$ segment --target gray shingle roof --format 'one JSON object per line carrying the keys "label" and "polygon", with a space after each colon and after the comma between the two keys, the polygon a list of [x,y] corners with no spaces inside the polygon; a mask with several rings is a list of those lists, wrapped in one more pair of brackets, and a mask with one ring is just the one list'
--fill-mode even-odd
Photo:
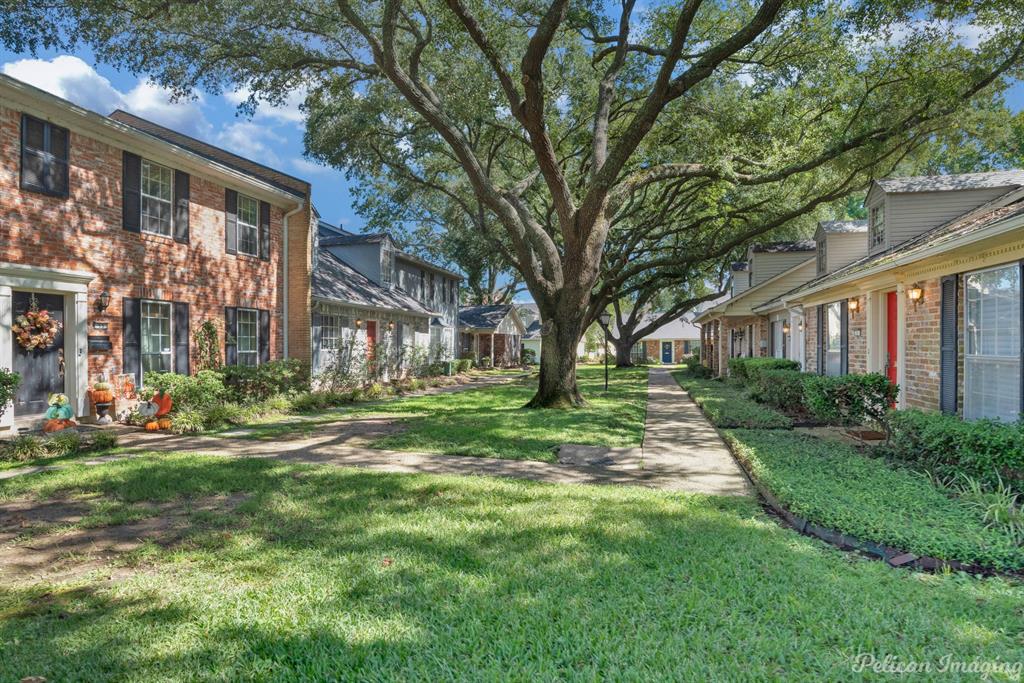
{"label": "gray shingle roof", "polygon": [[538,319],[534,319],[527,328],[523,339],[539,339],[541,336],[541,321]]}
{"label": "gray shingle roof", "polygon": [[349,234],[337,234],[320,238],[320,246],[338,246],[358,244],[377,243],[382,241],[388,236],[382,233],[370,234]]}
{"label": "gray shingle roof", "polygon": [[310,186],[308,182],[277,170],[255,161],[240,156],[137,116],[121,110],[116,110],[107,117],[137,130],[211,160],[225,165],[300,197],[308,196]]}
{"label": "gray shingle roof", "polygon": [[1024,186],[1024,170],[1013,169],[1005,171],[947,175],[923,176],[878,179],[876,184],[887,193],[901,193],[985,189],[1005,187],[1017,187]]}
{"label": "gray shingle roof", "polygon": [[819,227],[823,232],[830,233],[861,233],[867,231],[868,224],[867,220],[837,220],[833,221],[822,221],[818,223]]}
{"label": "gray shingle roof", "polygon": [[746,271],[749,264],[745,261],[740,261],[738,262],[733,262],[731,265],[731,270],[735,272],[738,271]]}
{"label": "gray shingle roof", "polygon": [[511,312],[514,307],[510,304],[492,305],[464,307],[459,309],[459,323],[460,327],[480,329],[492,329],[497,327]]}
{"label": "gray shingle roof", "polygon": [[799,240],[795,241],[778,242],[762,244],[756,244],[752,246],[753,253],[778,253],[793,252],[814,251],[817,243],[813,240]]}
{"label": "gray shingle roof", "polygon": [[397,289],[388,289],[374,282],[325,249],[320,249],[317,264],[312,276],[312,293],[314,297],[340,302],[355,306],[366,306],[374,308],[387,309],[421,315],[429,315],[431,311],[411,297]]}
{"label": "gray shingle roof", "polygon": [[951,242],[998,222],[1024,213],[1024,200],[979,213],[973,212],[957,218],[908,240],[888,250],[861,258],[837,270],[810,281],[793,290],[791,294],[847,278],[856,274],[912,255],[916,252]]}

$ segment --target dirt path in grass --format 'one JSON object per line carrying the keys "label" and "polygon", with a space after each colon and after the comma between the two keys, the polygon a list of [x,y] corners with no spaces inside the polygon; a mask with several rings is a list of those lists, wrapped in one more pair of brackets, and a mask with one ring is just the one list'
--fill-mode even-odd
{"label": "dirt path in grass", "polygon": [[[381,436],[403,429],[393,418],[373,417],[310,425],[309,429],[268,441],[220,436],[194,436],[132,430],[123,433],[120,444],[136,452],[189,452],[224,456],[274,458],[300,463],[358,467],[393,472],[494,476],[563,484],[572,483],[626,485],[717,495],[753,495],[748,481],[712,427],[665,368],[652,368],[649,378],[646,430],[643,448],[601,448],[567,445],[561,450],[559,463],[372,449],[365,445]],[[0,479],[42,470],[46,468],[25,468],[0,472]],[[96,464],[118,458],[131,457],[131,453],[78,462]],[[482,383],[445,388],[450,392],[479,387]],[[509,379],[489,377],[486,384],[505,383]]]}

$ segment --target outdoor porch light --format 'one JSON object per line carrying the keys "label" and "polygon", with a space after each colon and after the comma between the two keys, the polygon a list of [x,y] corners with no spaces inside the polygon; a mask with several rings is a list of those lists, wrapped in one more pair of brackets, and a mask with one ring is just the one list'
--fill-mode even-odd
{"label": "outdoor porch light", "polygon": [[907,289],[907,294],[908,298],[916,304],[920,302],[923,298],[923,289],[920,284],[915,284]]}
{"label": "outdoor porch light", "polygon": [[853,298],[848,300],[848,307],[851,312],[856,312],[859,307],[859,299]]}
{"label": "outdoor porch light", "polygon": [[395,326],[395,322],[393,321],[389,321],[388,324],[388,328],[389,330],[393,330]]}
{"label": "outdoor porch light", "polygon": [[109,291],[105,290],[99,295],[97,307],[99,312],[104,312],[109,307],[110,301],[110,296]]}
{"label": "outdoor porch light", "polygon": [[803,332],[804,328],[804,322],[801,320],[798,324],[798,330],[801,332]]}
{"label": "outdoor porch light", "polygon": [[355,320],[355,325],[356,329],[360,329],[362,327],[363,321],[360,317]]}
{"label": "outdoor porch light", "polygon": [[783,321],[782,328],[783,333],[785,334],[789,334],[791,329],[790,324],[788,321]]}

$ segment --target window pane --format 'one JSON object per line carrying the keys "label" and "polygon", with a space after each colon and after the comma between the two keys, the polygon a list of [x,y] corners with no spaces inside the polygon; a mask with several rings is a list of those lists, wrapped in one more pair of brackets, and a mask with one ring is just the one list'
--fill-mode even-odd
{"label": "window pane", "polygon": [[24,118],[25,132],[25,142],[27,147],[37,150],[42,151],[44,146],[44,126],[43,122],[36,119]]}
{"label": "window pane", "polygon": [[171,235],[171,200],[173,192],[172,179],[173,175],[171,169],[143,159],[141,166],[141,226],[144,231],[167,236]]}
{"label": "window pane", "polygon": [[45,188],[45,183],[44,179],[46,166],[44,160],[40,154],[26,148],[23,158],[23,165],[22,169],[23,177],[23,184],[28,187],[39,188]]}
{"label": "window pane", "polygon": [[988,417],[1016,420],[1020,411],[1021,297],[1020,268],[1015,265],[969,274],[965,278],[965,417],[972,419]]}
{"label": "window pane", "polygon": [[259,206],[258,201],[250,197],[238,195],[237,211],[238,247],[239,252],[250,255],[258,255],[258,222]]}
{"label": "window pane", "polygon": [[258,361],[257,346],[257,336],[258,318],[256,310],[246,309],[238,309],[237,316],[236,347],[239,365],[256,366]]}
{"label": "window pane", "polygon": [[142,367],[143,371],[152,371],[167,372],[171,371],[171,336],[170,303],[143,301],[141,315],[141,337]]}

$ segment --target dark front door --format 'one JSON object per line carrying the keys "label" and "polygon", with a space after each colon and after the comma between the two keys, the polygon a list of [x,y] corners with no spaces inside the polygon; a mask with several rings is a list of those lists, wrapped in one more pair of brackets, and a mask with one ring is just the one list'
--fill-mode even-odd
{"label": "dark front door", "polygon": [[[13,370],[22,377],[14,402],[14,415],[19,416],[42,414],[46,411],[49,393],[65,393],[64,340],[64,296],[36,293],[35,298],[39,310],[45,310],[62,325],[52,345],[44,349],[26,350],[16,339],[12,339],[13,359]],[[14,319],[29,311],[32,296],[30,292],[14,291],[12,297]]]}
{"label": "dark front door", "polygon": [[672,356],[673,352],[672,343],[671,341],[663,341],[661,344],[661,357],[662,363],[667,364],[671,364],[673,361]]}

